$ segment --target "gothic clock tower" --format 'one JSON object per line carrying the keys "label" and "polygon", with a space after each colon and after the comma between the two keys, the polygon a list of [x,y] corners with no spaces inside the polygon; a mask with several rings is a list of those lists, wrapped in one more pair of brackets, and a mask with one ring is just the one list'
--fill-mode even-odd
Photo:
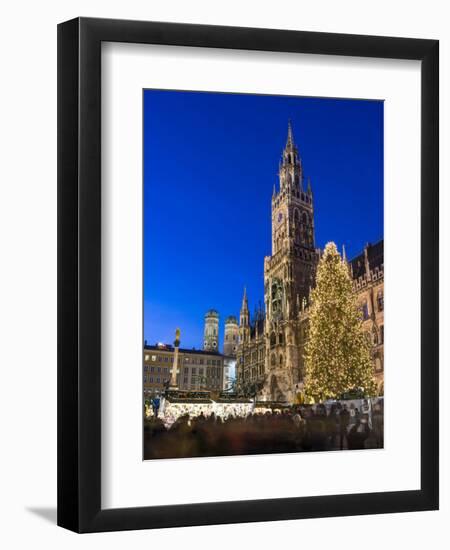
{"label": "gothic clock tower", "polygon": [[287,140],[279,165],[279,190],[274,186],[272,201],[272,255],[265,258],[264,269],[266,319],[266,372],[268,376],[264,391],[265,397],[277,401],[291,400],[293,389],[299,380],[300,344],[299,324],[298,319],[303,301],[308,299],[310,290],[314,283],[318,254],[315,249],[313,197],[310,180],[305,184],[302,162],[294,140],[291,124],[289,121]]}

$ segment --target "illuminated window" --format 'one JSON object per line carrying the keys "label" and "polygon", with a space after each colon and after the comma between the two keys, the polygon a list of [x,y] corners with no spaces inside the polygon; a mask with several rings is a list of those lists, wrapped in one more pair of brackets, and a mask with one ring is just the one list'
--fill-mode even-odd
{"label": "illuminated window", "polygon": [[152,355],[151,359],[153,362],[156,361],[156,355]]}
{"label": "illuminated window", "polygon": [[276,336],[274,332],[272,332],[270,338],[270,346],[273,347],[276,345]]}
{"label": "illuminated window", "polygon": [[361,308],[363,320],[365,320],[369,319],[368,305],[367,302],[364,302]]}
{"label": "illuminated window", "polygon": [[384,299],[383,292],[381,289],[379,292],[378,290],[377,297],[378,311],[383,311],[384,307]]}

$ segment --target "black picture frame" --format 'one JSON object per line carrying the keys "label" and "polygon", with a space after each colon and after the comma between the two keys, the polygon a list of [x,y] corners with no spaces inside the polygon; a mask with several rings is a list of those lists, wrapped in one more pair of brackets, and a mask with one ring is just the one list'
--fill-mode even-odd
{"label": "black picture frame", "polygon": [[[58,25],[58,520],[58,525],[77,532],[91,532],[247,522],[429,510],[438,509],[439,478],[438,357],[438,189],[439,165],[438,146],[439,132],[438,89],[439,42],[435,40],[383,37],[151,22],[78,18]],[[421,424],[421,490],[176,505],[101,510],[101,116],[101,45],[103,41],[169,45],[417,60],[421,61]]]}

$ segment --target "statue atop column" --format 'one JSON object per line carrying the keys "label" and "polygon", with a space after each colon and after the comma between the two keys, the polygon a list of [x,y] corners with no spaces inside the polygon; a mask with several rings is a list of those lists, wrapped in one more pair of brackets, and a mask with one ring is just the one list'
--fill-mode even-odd
{"label": "statue atop column", "polygon": [[171,369],[170,390],[174,390],[178,389],[177,382],[177,375],[179,372],[178,368],[179,354],[180,336],[181,332],[179,328],[177,328],[175,333],[174,350],[174,358],[172,370]]}

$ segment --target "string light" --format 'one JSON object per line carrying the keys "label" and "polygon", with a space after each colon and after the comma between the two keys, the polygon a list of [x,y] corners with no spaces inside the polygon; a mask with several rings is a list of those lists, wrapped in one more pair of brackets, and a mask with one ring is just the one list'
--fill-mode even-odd
{"label": "string light", "polygon": [[374,380],[370,341],[362,326],[362,315],[357,305],[356,298],[352,291],[352,284],[347,264],[343,262],[335,244],[331,242],[326,245],[317,269],[316,286],[311,293],[308,339],[305,348],[305,395],[308,400],[315,402],[339,398],[345,393],[358,389],[366,396],[374,396],[376,392],[376,384]]}

